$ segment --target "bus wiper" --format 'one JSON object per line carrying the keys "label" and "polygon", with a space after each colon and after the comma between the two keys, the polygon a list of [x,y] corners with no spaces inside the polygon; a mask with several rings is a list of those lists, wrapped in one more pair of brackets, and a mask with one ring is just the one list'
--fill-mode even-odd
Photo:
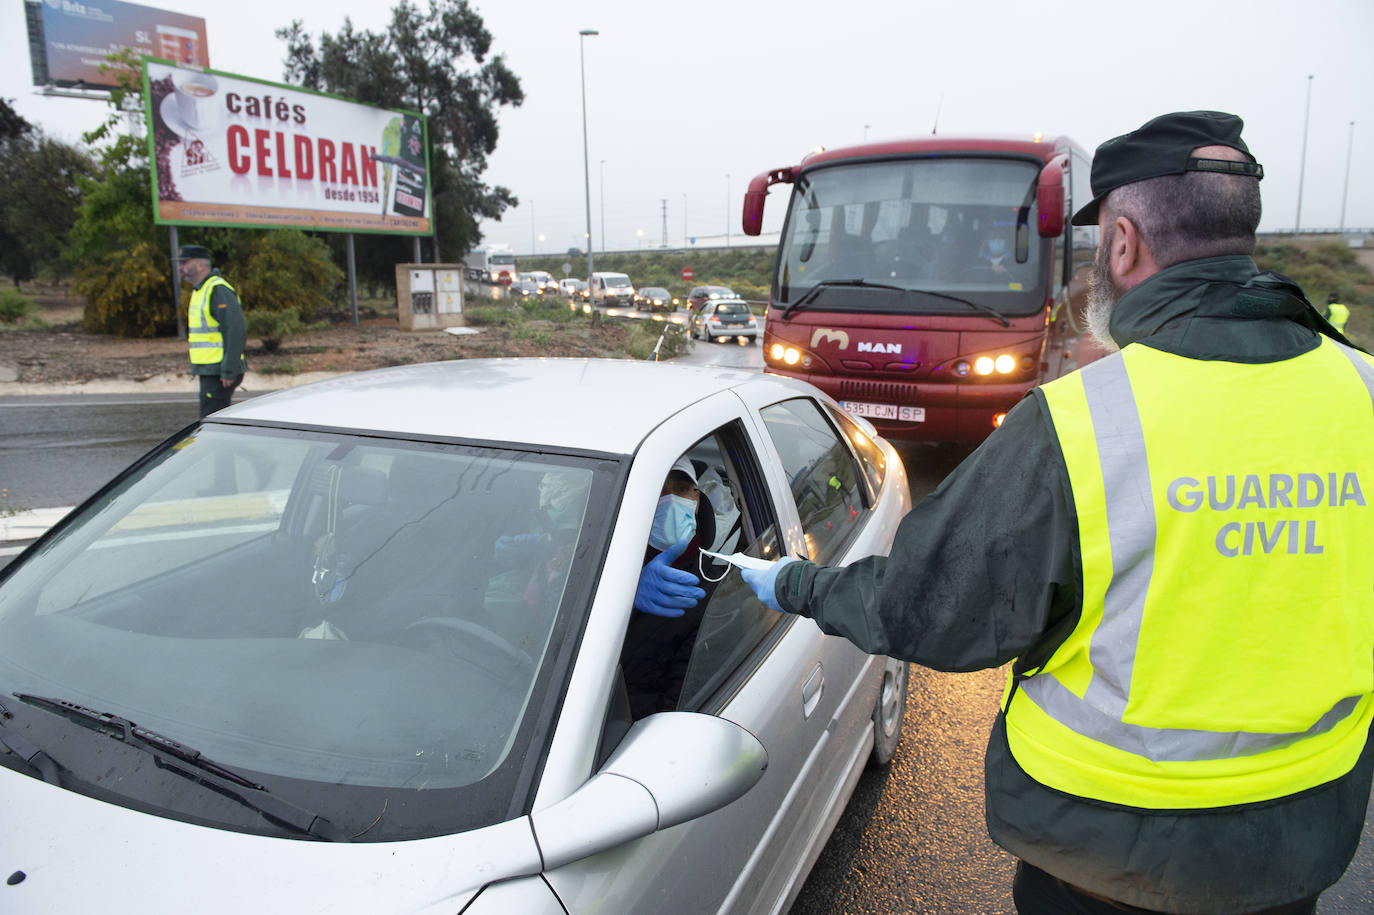
{"label": "bus wiper", "polygon": [[782,313],[781,318],[786,320],[794,310],[800,309],[815,299],[821,289],[835,287],[857,287],[887,289],[902,292],[909,291],[904,287],[874,282],[861,278],[851,278],[849,279],[823,280],[818,282],[810,289],[794,302],[789,304]]}
{"label": "bus wiper", "polygon": [[[329,821],[271,794],[267,788],[246,778],[203,756],[200,752],[173,739],[137,725],[125,718],[59,699],[22,693],[13,693],[18,700],[67,718],[96,724],[94,730],[152,754],[161,767],[204,782],[222,794],[229,796],[273,821],[301,833],[329,841],[348,841],[349,837]],[[166,761],[168,756],[199,771],[194,775]]]}
{"label": "bus wiper", "polygon": [[997,320],[1005,327],[1011,326],[1008,318],[1000,312],[990,306],[964,298],[944,293],[929,290],[913,289],[911,291],[964,304]]}

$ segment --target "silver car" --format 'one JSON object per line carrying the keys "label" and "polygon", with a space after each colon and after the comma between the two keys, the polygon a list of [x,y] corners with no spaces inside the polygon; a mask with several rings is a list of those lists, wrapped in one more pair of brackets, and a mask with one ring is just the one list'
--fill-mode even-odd
{"label": "silver car", "polygon": [[[890,759],[901,733],[907,668],[761,606],[732,565],[699,557],[709,597],[654,641],[636,640],[635,590],[664,476],[682,456],[691,461],[705,505],[697,532],[718,554],[805,555],[834,565],[887,550],[910,501],[902,463],[889,445],[811,386],[772,375],[631,361],[465,360],[367,372],[243,401],[174,436],[110,483],[4,569],[0,598],[0,801],[6,813],[0,853],[11,869],[5,913],[330,911],[493,915],[580,912],[782,912],[791,902],[866,763]],[[673,670],[649,710],[635,717],[625,671],[647,656]],[[672,638],[683,651],[663,660],[652,654]]]}

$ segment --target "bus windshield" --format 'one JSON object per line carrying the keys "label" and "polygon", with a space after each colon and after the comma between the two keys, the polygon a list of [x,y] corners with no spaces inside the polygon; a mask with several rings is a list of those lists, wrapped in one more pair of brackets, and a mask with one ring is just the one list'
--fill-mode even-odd
{"label": "bus windshield", "polygon": [[[1012,316],[1032,314],[1044,305],[1053,241],[1038,238],[1033,192],[1041,164],[1033,160],[973,156],[917,158],[830,166],[805,174],[794,186],[773,282],[773,302],[778,305],[861,312],[966,314],[972,305]],[[1017,263],[1015,247],[1019,214],[1029,228],[1027,260]],[[1029,212],[1019,213],[1029,200]]]}

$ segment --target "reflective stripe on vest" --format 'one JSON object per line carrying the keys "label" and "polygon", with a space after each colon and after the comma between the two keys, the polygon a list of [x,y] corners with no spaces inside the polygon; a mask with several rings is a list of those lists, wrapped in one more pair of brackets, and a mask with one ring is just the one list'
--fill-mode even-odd
{"label": "reflective stripe on vest", "polygon": [[1019,686],[1030,701],[1011,702],[1007,711],[1008,740],[1019,765],[1040,782],[1080,796],[1148,808],[1210,807],[1268,799],[1313,787],[1347,772],[1364,745],[1374,707],[1374,596],[1369,584],[1368,557],[1374,550],[1374,517],[1360,484],[1374,478],[1374,367],[1364,355],[1328,340],[1317,351],[1271,366],[1185,359],[1136,345],[1043,388],[1068,467],[1080,529],[1085,598],[1079,624],[1041,670]]}
{"label": "reflective stripe on vest", "polygon": [[217,286],[223,286],[233,292],[233,288],[221,275],[211,274],[201,286],[191,292],[188,308],[188,340],[191,364],[218,364],[224,359],[223,339],[219,323],[212,315],[209,302],[211,293]]}

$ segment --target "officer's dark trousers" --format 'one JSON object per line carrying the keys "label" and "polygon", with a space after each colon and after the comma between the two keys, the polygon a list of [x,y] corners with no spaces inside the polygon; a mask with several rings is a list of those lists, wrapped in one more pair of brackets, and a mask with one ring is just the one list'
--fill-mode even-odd
{"label": "officer's dark trousers", "polygon": [[221,376],[217,374],[197,375],[199,382],[199,414],[202,418],[229,405],[234,390],[242,383],[243,375],[237,376],[231,386],[224,386],[221,382]]}
{"label": "officer's dark trousers", "polygon": [[[1019,915],[1123,915],[1159,915],[1155,911],[1116,902],[1092,895],[1064,882],[1040,869],[1022,861],[1018,862],[1013,888],[1013,897]],[[1257,911],[1249,915],[1311,915],[1315,913],[1317,896],[1296,902]]]}

